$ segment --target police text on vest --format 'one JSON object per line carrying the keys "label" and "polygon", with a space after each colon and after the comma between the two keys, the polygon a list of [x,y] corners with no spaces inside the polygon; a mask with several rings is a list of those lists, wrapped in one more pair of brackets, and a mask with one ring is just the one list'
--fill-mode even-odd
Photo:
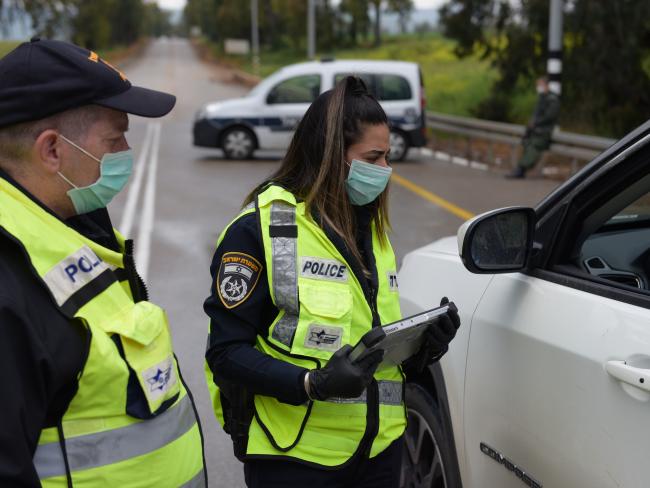
{"label": "police text on vest", "polygon": [[348,271],[346,265],[336,260],[312,257],[302,257],[301,264],[301,276],[308,278],[333,281],[347,282],[348,278]]}

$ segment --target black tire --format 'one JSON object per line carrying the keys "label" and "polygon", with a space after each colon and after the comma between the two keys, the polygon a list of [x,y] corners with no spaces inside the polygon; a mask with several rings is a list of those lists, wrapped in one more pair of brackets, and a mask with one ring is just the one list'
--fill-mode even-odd
{"label": "black tire", "polygon": [[405,134],[399,131],[395,130],[390,130],[390,162],[398,162],[404,160],[408,152],[409,148],[409,143],[407,138]]}
{"label": "black tire", "polygon": [[428,392],[418,384],[406,384],[406,404],[408,412],[408,424],[405,437],[400,488],[462,488],[458,471],[458,465],[450,427],[446,428],[441,410]]}
{"label": "black tire", "polygon": [[241,127],[234,127],[225,131],[221,138],[221,147],[227,159],[242,160],[251,159],[256,145],[254,136],[249,129]]}

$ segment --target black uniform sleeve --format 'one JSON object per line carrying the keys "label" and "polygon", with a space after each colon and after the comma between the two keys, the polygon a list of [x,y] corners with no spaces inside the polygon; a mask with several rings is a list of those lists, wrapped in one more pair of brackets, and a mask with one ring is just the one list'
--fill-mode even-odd
{"label": "black uniform sleeve", "polygon": [[25,487],[41,487],[33,462],[33,458],[42,429],[56,426],[67,409],[78,388],[77,379],[82,368],[87,354],[89,337],[83,325],[79,322],[67,320],[58,310],[42,285],[34,279],[21,254],[12,243],[0,237],[0,383],[4,393],[0,402],[0,486]]}
{"label": "black uniform sleeve", "polygon": [[6,298],[0,296],[0,381],[6,394],[0,402],[0,417],[2,424],[0,431],[0,486],[41,486],[32,461],[40,433],[41,427],[45,421],[47,405],[47,385],[36,367],[38,363],[37,358],[45,355],[42,344],[34,343],[30,333],[30,327],[17,315],[15,306]]}
{"label": "black uniform sleeve", "polygon": [[279,312],[271,300],[266,271],[266,264],[256,214],[248,214],[232,224],[216,251],[211,264],[212,286],[210,295],[204,303],[204,310],[210,318],[210,336],[206,359],[217,383],[220,379],[246,386],[252,393],[274,397],[283,402],[298,405],[308,400],[303,385],[305,369],[271,357],[254,348],[257,335],[265,337],[271,324]]}

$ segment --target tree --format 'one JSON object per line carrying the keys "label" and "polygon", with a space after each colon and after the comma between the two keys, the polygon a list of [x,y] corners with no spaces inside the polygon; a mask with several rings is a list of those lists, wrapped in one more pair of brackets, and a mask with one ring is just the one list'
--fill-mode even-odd
{"label": "tree", "polygon": [[77,7],[77,13],[72,20],[72,28],[73,30],[72,39],[74,43],[91,50],[103,50],[110,46],[112,39],[112,19],[110,14],[116,6],[114,0],[94,0],[91,2],[86,2],[79,0]]}
{"label": "tree", "polygon": [[370,3],[373,5],[375,14],[374,17],[373,29],[374,33],[374,40],[373,45],[376,47],[381,45],[381,14],[382,10],[383,0],[370,0]]}
{"label": "tree", "polygon": [[388,10],[394,12],[398,14],[400,30],[402,34],[406,33],[407,29],[407,24],[412,12],[414,8],[413,0],[388,0]]}
{"label": "tree", "polygon": [[[650,2],[640,2],[633,0],[612,0],[608,1],[572,0],[565,11],[564,28],[565,33],[563,86],[561,123],[581,127],[590,127],[598,133],[619,136],[645,120],[650,109],[650,77],[644,68],[650,46]],[[512,98],[518,87],[525,83],[532,88],[534,77],[544,73],[547,55],[548,0],[522,0],[518,4],[506,0],[451,0],[441,8],[441,21],[445,34],[457,41],[456,53],[461,57],[476,53],[489,60],[499,73],[499,79],[493,86],[490,97],[477,108],[477,115],[500,120],[509,120],[512,107]]]}
{"label": "tree", "polygon": [[349,17],[349,37],[352,44],[357,45],[359,34],[367,35],[368,30],[370,23],[368,14],[369,6],[369,0],[341,0],[339,8],[343,14]]}
{"label": "tree", "polygon": [[0,0],[0,22],[10,21],[18,12],[23,12],[27,14],[31,20],[32,28],[37,35],[51,38],[63,33],[67,24],[67,20],[74,15],[74,0]]}
{"label": "tree", "polygon": [[217,11],[221,1],[217,0],[187,0],[184,12],[184,22],[188,30],[194,27],[198,27],[205,36],[209,39],[215,41],[219,39],[219,33],[217,25]]}

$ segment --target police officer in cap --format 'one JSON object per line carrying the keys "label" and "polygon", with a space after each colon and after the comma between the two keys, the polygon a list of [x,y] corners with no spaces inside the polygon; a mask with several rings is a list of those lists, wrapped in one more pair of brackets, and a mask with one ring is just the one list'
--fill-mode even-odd
{"label": "police officer in cap", "polygon": [[105,206],[125,186],[132,169],[133,155],[125,138],[129,113],[147,117],[162,117],[174,107],[175,96],[135,86],[120,72],[93,52],[59,41],[33,39],[0,59],[0,381],[5,391],[0,406],[0,486],[136,487],[147,486],[206,486],[206,481],[200,432],[195,407],[181,376],[173,350],[165,311],[148,300],[146,287],[136,272],[132,252],[133,244],[113,229]]}
{"label": "police officer in cap", "polygon": [[300,122],[279,170],[250,194],[242,211],[220,236],[211,268],[214,288],[204,307],[211,320],[206,373],[217,417],[233,440],[237,457],[242,460],[248,487],[317,488],[371,487],[398,488],[406,415],[404,403],[404,373],[420,369],[443,355],[461,323],[455,311],[429,330],[426,343],[406,368],[392,367],[376,369],[383,356],[380,351],[355,362],[349,357],[352,346],[369,330],[401,319],[394,255],[388,237],[389,126],[385,112],[358,77],[345,77],[334,89],[319,95]]}

